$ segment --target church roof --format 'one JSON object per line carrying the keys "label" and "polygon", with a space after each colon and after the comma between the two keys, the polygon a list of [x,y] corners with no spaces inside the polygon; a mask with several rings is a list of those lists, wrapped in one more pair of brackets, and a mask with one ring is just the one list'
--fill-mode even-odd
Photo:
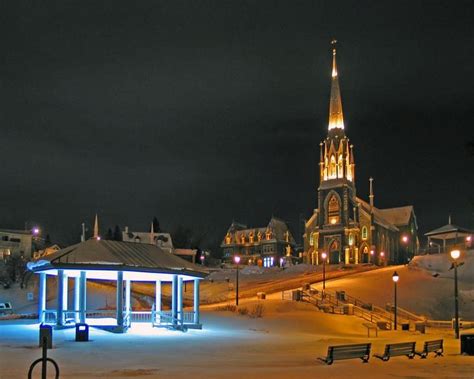
{"label": "church roof", "polygon": [[189,262],[163,250],[157,246],[149,244],[117,241],[91,239],[65,248],[33,262],[28,263],[28,268],[33,271],[41,271],[49,269],[79,269],[129,271],[138,271],[160,273],[167,273],[200,277],[205,277],[208,273],[202,267]]}
{"label": "church roof", "polygon": [[[396,232],[400,230],[392,223],[392,222],[387,219],[386,218],[381,210],[373,206],[372,210],[374,218],[374,222],[379,225],[385,228]],[[370,204],[369,204],[365,201],[357,197],[357,201],[368,214],[370,214],[371,210]]]}
{"label": "church roof", "polygon": [[397,226],[405,226],[409,224],[411,216],[414,212],[413,206],[409,205],[410,206],[405,206],[393,208],[378,209],[386,220],[393,224]]}

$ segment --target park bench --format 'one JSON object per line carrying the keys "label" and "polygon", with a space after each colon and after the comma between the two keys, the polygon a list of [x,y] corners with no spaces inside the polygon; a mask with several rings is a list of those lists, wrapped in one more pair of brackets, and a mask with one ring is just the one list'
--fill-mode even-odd
{"label": "park bench", "polygon": [[418,355],[423,359],[427,358],[428,354],[431,352],[435,353],[435,357],[442,356],[443,356],[443,341],[441,338],[440,340],[426,341],[425,341],[423,349],[421,352],[418,351],[414,353]]}
{"label": "park bench", "polygon": [[318,359],[324,362],[330,366],[334,360],[352,359],[357,358],[361,359],[365,363],[367,363],[370,357],[371,343],[366,343],[362,344],[343,345],[335,346],[329,346],[327,356],[319,358]]}
{"label": "park bench", "polygon": [[391,357],[398,356],[406,356],[410,359],[413,359],[415,355],[415,342],[406,342],[402,343],[386,344],[385,349],[383,355],[375,354],[374,356],[384,361],[388,361]]}

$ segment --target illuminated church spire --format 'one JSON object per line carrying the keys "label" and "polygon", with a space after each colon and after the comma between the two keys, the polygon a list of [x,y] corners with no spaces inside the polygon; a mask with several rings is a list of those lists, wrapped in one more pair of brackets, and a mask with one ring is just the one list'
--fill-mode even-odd
{"label": "illuminated church spire", "polygon": [[330,100],[329,115],[329,119],[328,130],[337,129],[343,130],[344,126],[342,104],[339,85],[338,78],[337,66],[336,61],[336,40],[331,41],[333,56],[332,76],[331,91]]}

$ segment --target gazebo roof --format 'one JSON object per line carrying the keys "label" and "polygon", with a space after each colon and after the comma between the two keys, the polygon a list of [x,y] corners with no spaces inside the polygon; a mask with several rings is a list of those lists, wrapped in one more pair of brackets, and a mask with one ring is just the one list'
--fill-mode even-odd
{"label": "gazebo roof", "polygon": [[453,239],[457,237],[460,237],[469,235],[474,234],[474,231],[468,230],[468,229],[451,224],[447,224],[441,227],[425,233],[425,236],[433,238],[442,239]]}
{"label": "gazebo roof", "polygon": [[154,245],[141,243],[100,240],[91,239],[65,248],[34,262],[29,262],[28,267],[31,271],[36,272],[59,269],[78,270],[98,270],[129,271],[184,275],[194,277],[205,277],[209,272],[202,267],[187,261]]}

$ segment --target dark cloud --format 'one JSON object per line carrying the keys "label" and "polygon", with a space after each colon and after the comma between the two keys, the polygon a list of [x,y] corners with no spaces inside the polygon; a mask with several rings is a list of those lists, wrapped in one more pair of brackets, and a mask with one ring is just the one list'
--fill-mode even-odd
{"label": "dark cloud", "polygon": [[249,2],[189,1],[91,2],[68,1],[40,3],[29,1],[14,1],[0,4],[0,33],[4,56],[0,60],[0,112],[2,179],[0,190],[0,226],[21,227],[26,219],[42,223],[54,237],[68,243],[79,234],[81,221],[91,222],[95,212],[100,211],[104,226],[119,224],[144,229],[155,214],[166,229],[179,223],[210,230],[211,236],[220,236],[233,218],[254,225],[265,223],[273,213],[288,220],[298,234],[298,218],[309,216],[316,203],[318,149],[320,140],[325,137],[328,107],[330,63],[329,40],[335,36],[339,41],[339,67],[347,133],[355,146],[359,195],[367,196],[367,177],[375,176],[376,202],[379,206],[415,205],[422,231],[438,226],[452,213],[456,222],[472,226],[472,161],[464,146],[473,136],[473,7],[471,3],[375,2],[361,6],[359,2]]}

